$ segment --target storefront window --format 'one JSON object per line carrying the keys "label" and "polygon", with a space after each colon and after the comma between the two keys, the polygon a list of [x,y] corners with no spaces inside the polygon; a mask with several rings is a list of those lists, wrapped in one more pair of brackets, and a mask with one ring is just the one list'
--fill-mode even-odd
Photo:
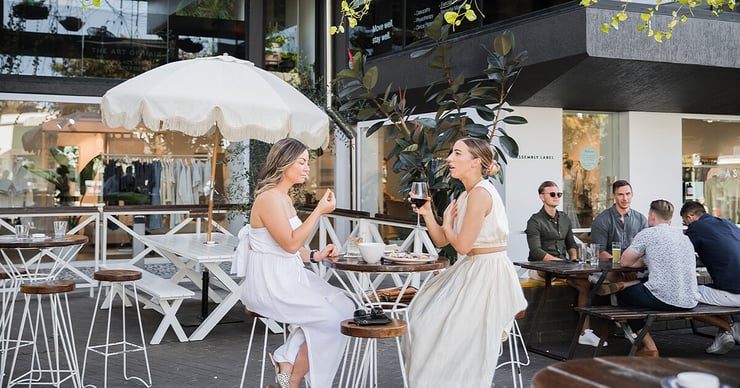
{"label": "storefront window", "polygon": [[226,53],[239,58],[245,58],[244,2],[233,0],[204,0],[185,3],[170,0],[102,2],[99,7],[90,5],[83,7],[84,1],[62,0],[19,1],[1,0],[0,7],[2,18],[0,48],[0,74],[56,76],[68,77],[77,76],[126,79],[163,64],[177,60]]}
{"label": "storefront window", "polygon": [[[47,207],[73,205],[118,204],[151,204],[153,182],[141,177],[146,164],[155,161],[180,163],[189,167],[207,161],[212,144],[210,136],[190,137],[177,132],[155,132],[144,130],[131,131],[121,128],[107,128],[102,122],[98,104],[21,101],[1,101],[0,106],[0,131],[5,134],[0,142],[0,207]],[[217,168],[216,188],[219,193],[223,193],[224,168]],[[203,204],[207,202],[205,191],[199,190],[188,203]],[[199,178],[200,185],[205,184],[205,179]]]}
{"label": "storefront window", "polygon": [[265,16],[266,20],[265,35],[265,69],[273,71],[288,72],[296,67],[299,61],[298,32],[298,15],[299,9],[297,0],[277,0],[265,2]]}
{"label": "storefront window", "polygon": [[704,204],[709,214],[728,219],[740,225],[740,178],[738,174],[740,167],[740,122],[734,122],[711,120],[683,119],[682,124],[683,184],[683,201],[695,200]]}
{"label": "storefront window", "polygon": [[589,228],[597,214],[612,205],[611,184],[617,179],[618,153],[616,149],[616,115],[607,113],[565,112],[563,116],[563,208],[576,228]]}

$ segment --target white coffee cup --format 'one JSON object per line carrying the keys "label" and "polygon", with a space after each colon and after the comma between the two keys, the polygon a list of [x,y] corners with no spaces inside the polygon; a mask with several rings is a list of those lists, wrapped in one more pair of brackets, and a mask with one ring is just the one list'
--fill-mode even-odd
{"label": "white coffee cup", "polygon": [[685,388],[718,388],[720,382],[718,377],[708,373],[691,371],[687,372],[677,373],[676,380],[680,387]]}

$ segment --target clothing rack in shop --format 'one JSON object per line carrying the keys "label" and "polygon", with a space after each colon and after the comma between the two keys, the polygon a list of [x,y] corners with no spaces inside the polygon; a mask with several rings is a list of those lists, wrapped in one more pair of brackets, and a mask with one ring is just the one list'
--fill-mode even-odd
{"label": "clothing rack in shop", "polygon": [[103,160],[112,159],[161,159],[209,159],[212,157],[207,154],[143,154],[121,153],[101,153],[101,157]]}

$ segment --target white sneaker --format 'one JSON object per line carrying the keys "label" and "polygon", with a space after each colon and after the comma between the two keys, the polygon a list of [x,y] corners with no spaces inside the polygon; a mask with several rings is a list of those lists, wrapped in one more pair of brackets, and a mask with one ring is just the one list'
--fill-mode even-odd
{"label": "white sneaker", "polygon": [[732,333],[726,331],[722,331],[716,335],[714,341],[705,351],[710,354],[717,354],[721,355],[727,353],[734,347],[735,343]]}
{"label": "white sneaker", "polygon": [[[595,335],[591,329],[586,329],[583,334],[579,336],[578,343],[583,345],[587,345],[597,347],[601,338]],[[606,340],[603,344],[603,347],[609,346]]]}
{"label": "white sneaker", "polygon": [[738,344],[740,344],[740,323],[736,322],[733,322],[730,326],[732,335],[734,339],[734,341]]}

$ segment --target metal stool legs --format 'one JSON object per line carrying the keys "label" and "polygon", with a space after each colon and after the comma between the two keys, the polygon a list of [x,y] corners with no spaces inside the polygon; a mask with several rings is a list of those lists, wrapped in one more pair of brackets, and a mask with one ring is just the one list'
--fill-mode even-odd
{"label": "metal stool legs", "polygon": [[[81,382],[67,294],[75,289],[75,282],[67,280],[52,280],[54,281],[24,283],[19,287],[24,296],[25,303],[16,343],[20,345],[27,322],[33,342],[32,346],[31,365],[28,371],[18,376],[14,376],[20,346],[15,347],[7,383],[8,387],[19,385],[29,386],[34,385],[49,385],[58,386],[67,381],[71,381],[74,387],[81,387]],[[48,322],[45,316],[43,302],[46,297],[49,303],[48,310],[51,327],[47,327]],[[37,309],[32,313],[31,305],[35,299]],[[44,348],[40,352],[39,347],[43,344]]]}
{"label": "metal stool legs", "polygon": [[[247,313],[253,317],[253,321],[249,341],[248,346],[241,378],[240,387],[244,387],[244,386],[252,345],[257,324],[260,317],[254,313],[248,311]],[[260,382],[259,387],[264,387],[265,364],[266,360],[267,346],[267,342],[269,330],[269,326],[265,325],[264,333],[263,348],[261,360],[261,366]]]}
{"label": "metal stool legs", "polygon": [[[524,387],[521,370],[521,367],[529,365],[530,361],[528,353],[520,330],[517,322],[515,319],[508,335],[509,360],[498,364],[495,369],[511,364],[512,382],[514,387]],[[520,348],[522,352],[526,361],[522,361],[520,357]]]}
{"label": "metal stool legs", "polygon": [[[81,379],[85,383],[85,387],[94,386],[85,382],[85,373],[87,366],[88,352],[93,352],[102,355],[104,359],[103,387],[107,387],[108,365],[108,358],[117,355],[122,355],[123,361],[123,375],[125,380],[134,380],[138,381],[147,387],[151,387],[152,383],[151,374],[141,318],[135,281],[141,277],[141,273],[137,271],[119,270],[104,270],[95,273],[95,279],[101,281],[86,345]],[[126,327],[126,307],[129,301],[126,295],[126,286],[129,286],[133,296],[132,301],[135,308],[139,331],[137,339],[139,343],[131,342],[127,336]],[[97,345],[91,345],[97,311],[97,309],[108,308],[105,342]],[[111,321],[114,301],[117,294],[121,302],[121,314],[122,336],[120,341],[111,342]],[[146,368],[146,377],[129,376],[127,355],[133,352],[142,352]],[[106,285],[109,291],[101,304],[101,295]],[[122,277],[121,271],[126,272],[129,277]],[[115,272],[116,277],[110,274],[106,272]]]}

